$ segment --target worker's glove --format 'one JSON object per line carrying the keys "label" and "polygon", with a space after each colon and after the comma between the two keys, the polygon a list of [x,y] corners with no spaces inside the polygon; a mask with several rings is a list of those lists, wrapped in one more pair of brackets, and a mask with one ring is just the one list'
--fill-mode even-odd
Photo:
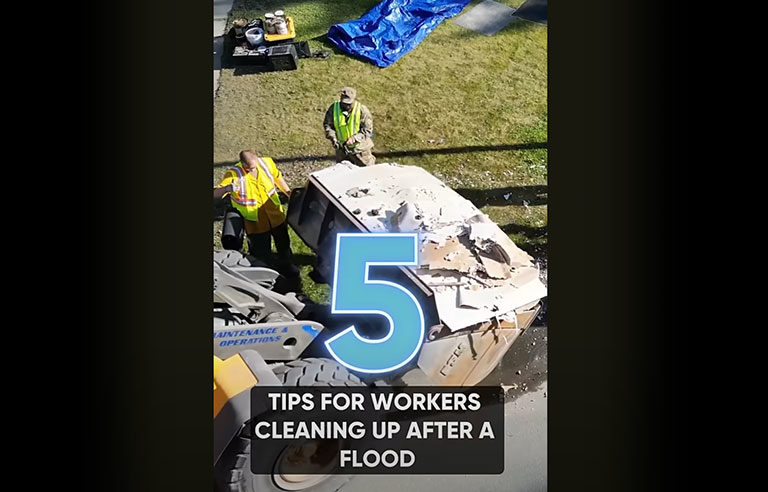
{"label": "worker's glove", "polygon": [[239,193],[240,189],[240,183],[237,181],[233,181],[231,184],[232,189],[232,193],[236,193],[235,194]]}

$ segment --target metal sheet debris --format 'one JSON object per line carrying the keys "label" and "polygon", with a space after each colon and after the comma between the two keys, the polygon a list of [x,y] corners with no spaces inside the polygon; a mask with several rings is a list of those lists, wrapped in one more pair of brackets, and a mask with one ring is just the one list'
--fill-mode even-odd
{"label": "metal sheet debris", "polygon": [[529,308],[531,303],[545,296],[547,291],[530,256],[516,245],[491,219],[471,203],[422,168],[388,163],[361,168],[345,162],[311,174],[372,232],[418,232],[420,240],[420,266],[410,268],[433,292],[436,306],[441,322],[454,331],[499,318],[514,319],[516,311]]}

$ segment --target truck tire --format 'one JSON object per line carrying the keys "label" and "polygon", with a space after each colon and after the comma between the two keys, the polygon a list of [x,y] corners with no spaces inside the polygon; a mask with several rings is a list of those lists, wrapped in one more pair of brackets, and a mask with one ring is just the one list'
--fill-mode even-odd
{"label": "truck tire", "polygon": [[[276,474],[268,475],[254,475],[250,468],[250,440],[246,434],[248,426],[244,426],[243,430],[234,438],[214,468],[215,485],[218,492],[278,492],[293,491],[316,492],[334,492],[351,479],[351,475],[308,475],[304,482],[291,482]],[[327,358],[307,358],[289,362],[273,368],[273,372],[285,387],[325,386],[338,387],[366,386],[360,379],[335,361]]]}
{"label": "truck tire", "polygon": [[325,358],[308,358],[288,362],[273,369],[273,373],[280,379],[283,386],[297,387],[308,386],[366,386],[360,379],[334,360]]}

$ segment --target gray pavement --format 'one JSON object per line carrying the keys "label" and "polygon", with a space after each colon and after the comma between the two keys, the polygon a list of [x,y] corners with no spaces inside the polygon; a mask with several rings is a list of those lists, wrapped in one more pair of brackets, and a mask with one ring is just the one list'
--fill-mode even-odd
{"label": "gray pavement", "polygon": [[545,382],[535,391],[527,393],[505,404],[505,469],[502,475],[359,475],[354,477],[338,491],[342,492],[378,492],[407,491],[430,492],[545,492],[547,488],[547,400],[545,396],[548,384]]}
{"label": "gray pavement", "polygon": [[233,4],[233,0],[214,0],[213,5],[213,19],[214,55],[213,80],[213,94],[215,95],[219,85],[222,49],[223,45],[223,37],[228,16]]}
{"label": "gray pavement", "polygon": [[354,477],[337,492],[404,492],[408,491],[429,492],[534,492],[547,491],[547,326],[532,326],[517,340],[506,354],[498,368],[481,383],[487,385],[501,384],[506,390],[505,417],[505,469],[502,475],[359,475]]}

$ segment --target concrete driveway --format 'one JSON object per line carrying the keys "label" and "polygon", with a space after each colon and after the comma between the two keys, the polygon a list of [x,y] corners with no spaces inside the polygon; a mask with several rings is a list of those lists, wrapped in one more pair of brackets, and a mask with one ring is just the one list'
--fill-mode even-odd
{"label": "concrete driveway", "polygon": [[213,5],[213,33],[214,43],[213,86],[213,92],[214,96],[218,88],[221,65],[221,59],[223,44],[223,37],[228,16],[233,4],[233,0],[214,0]]}

